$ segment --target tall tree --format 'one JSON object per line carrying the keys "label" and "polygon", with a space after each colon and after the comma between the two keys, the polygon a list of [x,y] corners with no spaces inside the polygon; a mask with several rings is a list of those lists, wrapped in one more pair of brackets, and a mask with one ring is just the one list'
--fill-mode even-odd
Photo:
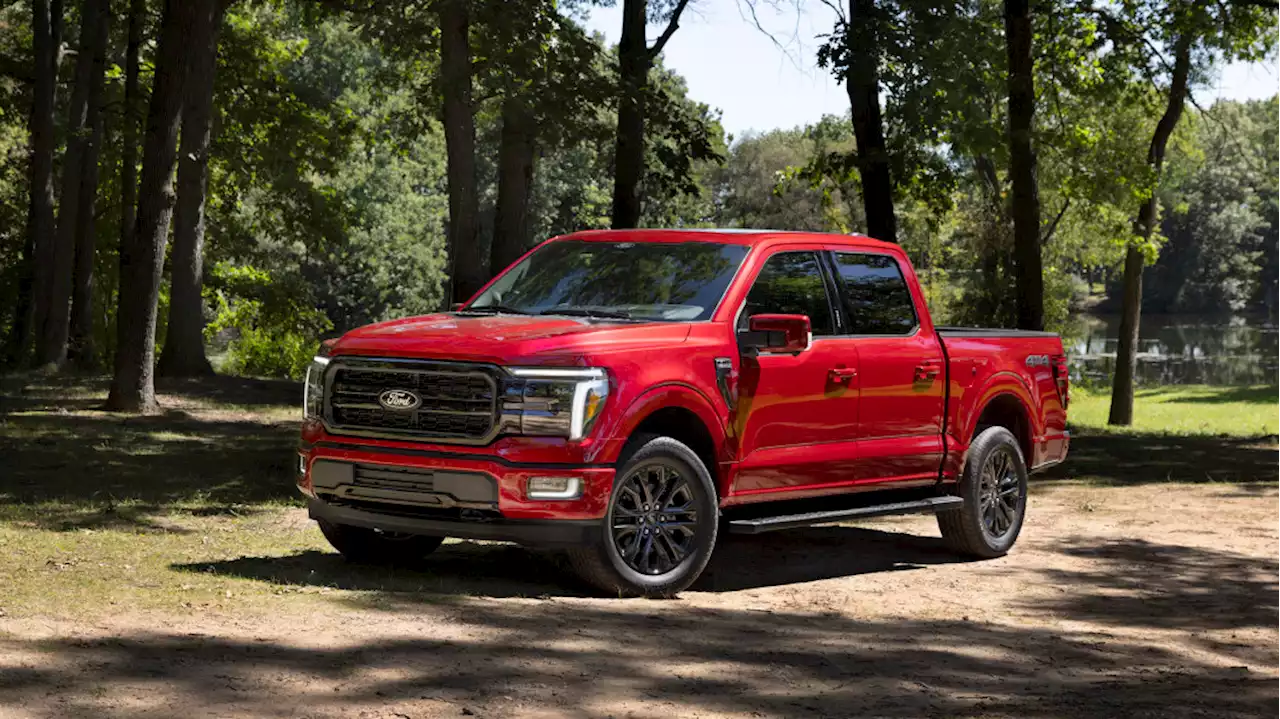
{"label": "tall tree", "polygon": [[499,147],[497,203],[495,209],[493,241],[490,254],[490,276],[498,274],[522,255],[528,242],[529,226],[529,201],[532,188],[536,150],[536,121],[525,97],[511,96],[504,99],[502,107],[502,127]]}
{"label": "tall tree", "polygon": [[1005,35],[1008,58],[1009,139],[1012,194],[1012,208],[1017,316],[1018,328],[1038,331],[1044,328],[1044,293],[1040,233],[1040,202],[1036,169],[1036,156],[1033,144],[1033,126],[1036,100],[1034,87],[1033,28],[1029,0],[1005,0]]}
{"label": "tall tree", "polygon": [[143,147],[143,156],[136,223],[130,245],[121,247],[121,271],[117,315],[117,342],[113,380],[106,408],[117,411],[146,412],[155,408],[154,362],[158,296],[163,267],[164,254],[174,202],[173,172],[183,99],[182,89],[186,66],[184,55],[194,18],[214,0],[167,0],[162,17],[153,84]]}
{"label": "tall tree", "polygon": [[478,79],[484,93],[501,97],[497,169],[497,189],[489,267],[490,275],[496,275],[523,254],[530,243],[535,164],[540,157],[587,138],[607,136],[612,129],[598,111],[616,92],[609,70],[611,63],[600,44],[584,32],[576,23],[560,14],[552,0],[537,0],[514,5],[503,2],[483,2],[476,19],[478,27],[476,53],[486,57],[486,72]]}
{"label": "tall tree", "polygon": [[139,127],[142,120],[141,93],[139,87],[141,52],[147,14],[146,0],[129,0],[123,107],[121,122],[123,126],[121,135],[120,196],[119,263],[119,276],[123,278],[126,248],[132,247],[136,216],[137,190],[137,160]]}
{"label": "tall tree", "polygon": [[872,237],[889,242],[897,242],[897,224],[893,202],[893,187],[880,103],[879,67],[882,61],[880,42],[882,16],[874,0],[849,0],[845,37],[848,67],[844,76],[857,146],[855,159],[861,179],[868,234]]}
{"label": "tall tree", "polygon": [[[1152,63],[1169,75],[1166,108],[1152,135],[1147,158],[1154,179],[1149,193],[1140,206],[1133,233],[1125,253],[1121,323],[1108,424],[1129,426],[1133,419],[1134,375],[1141,314],[1143,267],[1156,250],[1152,239],[1159,213],[1158,188],[1167,143],[1183,112],[1183,107],[1190,95],[1190,82],[1198,67],[1224,60],[1260,60],[1274,45],[1277,35],[1276,19],[1277,3],[1262,1],[1209,3],[1192,0],[1171,0],[1159,3],[1148,0],[1122,0],[1116,14],[1109,8],[1096,10],[1118,53],[1133,53],[1143,63]],[[1173,48],[1172,64],[1152,48]],[[1157,74],[1151,67],[1143,67],[1148,75]]]}
{"label": "tall tree", "polygon": [[105,22],[104,0],[83,0],[80,4],[80,26],[72,92],[68,106],[67,139],[63,160],[62,184],[54,246],[50,264],[49,307],[45,313],[38,353],[39,364],[58,369],[65,363],[70,332],[71,305],[75,272],[76,236],[81,227],[78,215],[82,208],[81,191],[95,192],[97,188],[83,188],[86,171],[86,150],[90,145],[96,121],[90,114],[90,97],[95,78],[96,43],[101,35],[99,25]]}
{"label": "tall tree", "polygon": [[440,69],[443,100],[442,115],[446,141],[449,206],[448,243],[451,272],[451,291],[453,302],[464,302],[482,287],[487,276],[483,261],[484,253],[479,241],[479,214],[475,154],[475,124],[472,94],[473,71],[470,44],[470,13],[469,0],[440,0],[438,7],[440,30]]}
{"label": "tall tree", "polygon": [[[1146,257],[1142,245],[1130,241],[1125,254],[1121,321],[1117,350],[1117,358],[1108,424],[1128,425],[1133,421],[1133,387],[1142,298],[1142,276]],[[1191,52],[1194,39],[1190,33],[1185,33],[1177,38],[1166,107],[1154,131],[1146,159],[1158,178],[1162,169],[1168,141],[1182,114],[1188,93],[1188,83],[1191,67]],[[1153,189],[1148,199],[1140,207],[1134,229],[1135,235],[1143,242],[1150,241],[1158,213],[1158,195]]]}
{"label": "tall tree", "polygon": [[55,222],[54,212],[55,198],[53,157],[56,143],[54,124],[55,99],[61,39],[62,0],[32,0],[33,94],[28,123],[29,135],[29,199],[26,237],[23,256],[26,264],[20,272],[18,299],[8,352],[10,362],[22,362],[31,346],[32,340],[43,327],[50,303],[51,293]]}
{"label": "tall tree", "polygon": [[70,323],[70,336],[67,350],[69,360],[84,368],[96,367],[97,359],[93,344],[93,289],[96,252],[96,207],[99,172],[99,160],[104,133],[103,99],[107,48],[109,39],[111,13],[110,0],[99,0],[99,17],[96,29],[96,37],[92,45],[93,56],[86,122],[90,130],[88,142],[83,151],[82,170],[77,196],[79,205],[75,235],[75,261]]}
{"label": "tall tree", "polygon": [[202,275],[206,220],[205,216],[209,153],[213,127],[213,99],[219,30],[227,1],[214,0],[201,6],[187,43],[188,47],[177,183],[177,204],[174,215],[174,234],[171,267],[171,290],[169,316],[165,344],[157,368],[162,376],[199,376],[213,373],[205,353],[203,331]]}
{"label": "tall tree", "polygon": [[666,27],[652,46],[647,45],[646,30],[649,18],[649,0],[623,0],[623,23],[618,51],[619,57],[618,112],[615,146],[615,177],[613,195],[612,224],[613,228],[633,228],[639,224],[642,211],[640,187],[644,172],[645,99],[651,70],[655,60],[678,27],[680,18],[689,0],[676,0],[672,7],[657,14],[666,20]]}

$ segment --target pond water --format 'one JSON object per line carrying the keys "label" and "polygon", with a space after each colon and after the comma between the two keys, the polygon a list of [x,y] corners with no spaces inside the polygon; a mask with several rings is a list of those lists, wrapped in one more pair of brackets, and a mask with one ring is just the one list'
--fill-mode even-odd
{"label": "pond water", "polygon": [[[1209,317],[1178,315],[1144,315],[1141,320],[1135,380],[1139,385],[1202,384],[1237,386],[1277,383],[1279,346],[1276,322],[1256,317]],[[1114,370],[1120,322],[1119,316],[1076,315],[1062,337],[1070,360],[1072,381],[1088,386],[1109,386]]]}

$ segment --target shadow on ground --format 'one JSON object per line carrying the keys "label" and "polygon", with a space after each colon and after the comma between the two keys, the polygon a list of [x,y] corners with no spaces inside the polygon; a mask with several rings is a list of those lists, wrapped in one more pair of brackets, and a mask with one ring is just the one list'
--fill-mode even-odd
{"label": "shadow on ground", "polygon": [[[1038,605],[1045,611],[1062,613],[1076,619],[1120,626],[1200,631],[1252,627],[1274,627],[1280,619],[1276,606],[1278,562],[1274,558],[1254,557],[1200,547],[1157,543],[1139,539],[1100,540],[1078,537],[1064,543],[1058,550],[1071,557],[1089,560],[1073,570],[1046,568],[1039,570],[1045,582],[1072,589],[1062,600]],[[1274,657],[1275,647],[1268,648]]]}
{"label": "shadow on ground", "polygon": [[7,377],[0,381],[0,452],[5,468],[0,474],[0,509],[46,505],[36,516],[40,525],[54,529],[111,528],[146,529],[153,526],[146,517],[180,503],[187,509],[207,513],[255,511],[247,505],[294,499],[293,472],[297,425],[261,410],[297,405],[293,382],[223,378],[160,383],[160,390],[188,402],[145,417],[98,412],[106,393],[106,380],[87,378],[38,379]]}
{"label": "shadow on ground", "polygon": [[1036,477],[1032,481],[1082,479],[1108,485],[1129,485],[1165,482],[1190,482],[1275,483],[1280,477],[1277,467],[1278,453],[1275,438],[1243,438],[1134,433],[1105,434],[1085,430],[1074,432],[1067,461]]}
{"label": "shadow on ground", "polygon": [[[216,562],[202,562],[172,565],[174,569],[251,579],[289,586],[309,586],[361,591],[448,594],[496,597],[527,596],[581,596],[591,593],[577,582],[558,553],[530,551],[516,546],[462,542],[446,544],[414,567],[386,568],[361,566],[348,563],[335,553],[308,551],[282,556],[248,556]],[[940,539],[851,527],[823,527],[786,531],[766,537],[723,536],[707,568],[691,591],[730,592],[881,572],[913,570],[932,565],[969,561],[945,549]],[[423,596],[423,601],[437,601],[435,597]]]}
{"label": "shadow on ground", "polygon": [[1172,404],[1215,404],[1235,402],[1276,405],[1280,403],[1280,387],[1265,386],[1235,386],[1207,387],[1198,389],[1196,394],[1171,397],[1163,397],[1168,388],[1158,388],[1147,390],[1139,390],[1135,393],[1137,397],[1149,396],[1162,397],[1162,401]]}
{"label": "shadow on ground", "polygon": [[[295,640],[143,632],[107,639],[0,640],[0,655],[47,658],[0,672],[0,703],[16,707],[34,699],[63,713],[93,712],[104,695],[122,698],[111,705],[113,716],[144,715],[130,708],[161,696],[169,707],[226,713],[274,714],[305,706],[310,713],[378,716],[474,713],[480,716],[507,716],[537,707],[586,717],[645,701],[648,713],[678,716],[703,711],[780,716],[1252,717],[1271,712],[1277,701],[1277,682],[1241,665],[1274,666],[1276,647],[1234,643],[1219,630],[1255,631],[1275,627],[1275,562],[1207,550],[1128,541],[1103,543],[1084,538],[1066,543],[1064,553],[1097,559],[1086,573],[1044,576],[1042,581],[1060,583],[1062,594],[1027,609],[1115,626],[1116,632],[944,620],[862,621],[838,615],[691,607],[675,602],[590,603],[552,600],[532,604],[468,600],[435,604],[412,594],[370,597],[371,606],[412,619],[379,639],[355,640],[384,626],[380,618],[359,631]],[[324,565],[321,556],[284,559],[290,582]],[[473,553],[500,551],[503,564],[522,564],[520,550],[465,550],[448,562],[460,562]],[[245,559],[222,567],[251,577],[264,567],[263,560]],[[1180,630],[1176,638],[1142,629]]]}

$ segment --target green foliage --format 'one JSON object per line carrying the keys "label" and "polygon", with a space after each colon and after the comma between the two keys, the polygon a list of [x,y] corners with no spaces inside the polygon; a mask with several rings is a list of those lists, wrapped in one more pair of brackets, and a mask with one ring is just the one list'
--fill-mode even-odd
{"label": "green foliage", "polygon": [[[205,244],[209,338],[223,371],[295,376],[322,337],[360,324],[440,309],[446,275],[446,156],[441,125],[436,0],[346,1],[247,0],[229,5],[220,43]],[[1048,322],[1057,328],[1097,281],[1115,271],[1132,236],[1135,208],[1158,189],[1145,155],[1169,73],[1161,51],[1183,35],[1195,36],[1195,82],[1227,59],[1258,59],[1275,40],[1274,11],[1250,3],[1132,0],[1103,4],[1055,0],[1036,8],[1036,127]],[[879,68],[901,243],[914,261],[936,319],[946,323],[1007,324],[1013,304],[1002,4],[996,0],[884,0],[872,20],[885,57]],[[593,2],[471,0],[481,245],[492,241],[503,102],[517,100],[533,119],[535,158],[528,218],[530,241],[609,224],[619,63],[615,49],[585,31],[575,13]],[[658,61],[648,85],[643,226],[725,226],[849,232],[865,228],[850,117],[831,114],[809,125],[726,140],[717,110],[690,97],[684,79]],[[1172,141],[1160,196],[1160,229],[1146,246],[1148,310],[1277,309],[1278,231],[1277,103],[1221,103],[1206,114],[1191,109]],[[0,334],[12,325],[27,213],[27,119],[31,87],[21,75],[32,51],[27,3],[0,9]],[[121,188],[124,22],[114,22],[108,63],[94,283],[94,340],[104,358],[114,349]],[[838,26],[818,57],[836,76],[849,72],[846,27]],[[144,23],[141,87],[149,93],[159,5],[151,0]],[[676,0],[649,0],[652,21],[670,16]],[[157,343],[163,343],[168,284],[162,286]],[[65,119],[66,88],[59,90],[58,123]],[[75,3],[64,4],[73,33]]]}
{"label": "green foliage", "polygon": [[818,176],[805,173],[804,167],[853,147],[852,128],[847,116],[826,116],[807,127],[749,135],[737,141],[723,164],[710,170],[709,179],[716,199],[715,218],[719,226],[822,231],[849,231],[863,224],[863,212],[856,182],[831,180],[825,173]]}
{"label": "green foliage", "polygon": [[1179,142],[1174,147],[1161,196],[1165,209],[1161,228],[1168,241],[1154,266],[1149,269],[1145,306],[1152,311],[1172,313],[1239,311],[1253,301],[1274,308],[1277,207],[1277,110],[1276,97],[1270,100],[1247,103],[1221,102],[1204,113],[1193,113],[1188,119]]}
{"label": "green foliage", "polygon": [[305,290],[274,279],[269,272],[254,267],[219,264],[212,268],[210,280],[205,289],[205,299],[213,311],[213,320],[205,327],[206,339],[216,348],[225,344],[226,359],[220,371],[241,375],[301,378],[318,347],[317,338],[333,327],[324,313],[307,304]]}

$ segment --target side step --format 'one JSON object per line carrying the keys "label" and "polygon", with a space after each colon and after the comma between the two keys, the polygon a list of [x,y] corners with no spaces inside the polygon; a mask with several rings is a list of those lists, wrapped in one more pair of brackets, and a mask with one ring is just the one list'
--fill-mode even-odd
{"label": "side step", "polygon": [[917,513],[933,513],[963,508],[964,500],[957,496],[936,496],[911,501],[835,510],[729,521],[729,532],[735,534],[751,534],[831,523],[854,519]]}

